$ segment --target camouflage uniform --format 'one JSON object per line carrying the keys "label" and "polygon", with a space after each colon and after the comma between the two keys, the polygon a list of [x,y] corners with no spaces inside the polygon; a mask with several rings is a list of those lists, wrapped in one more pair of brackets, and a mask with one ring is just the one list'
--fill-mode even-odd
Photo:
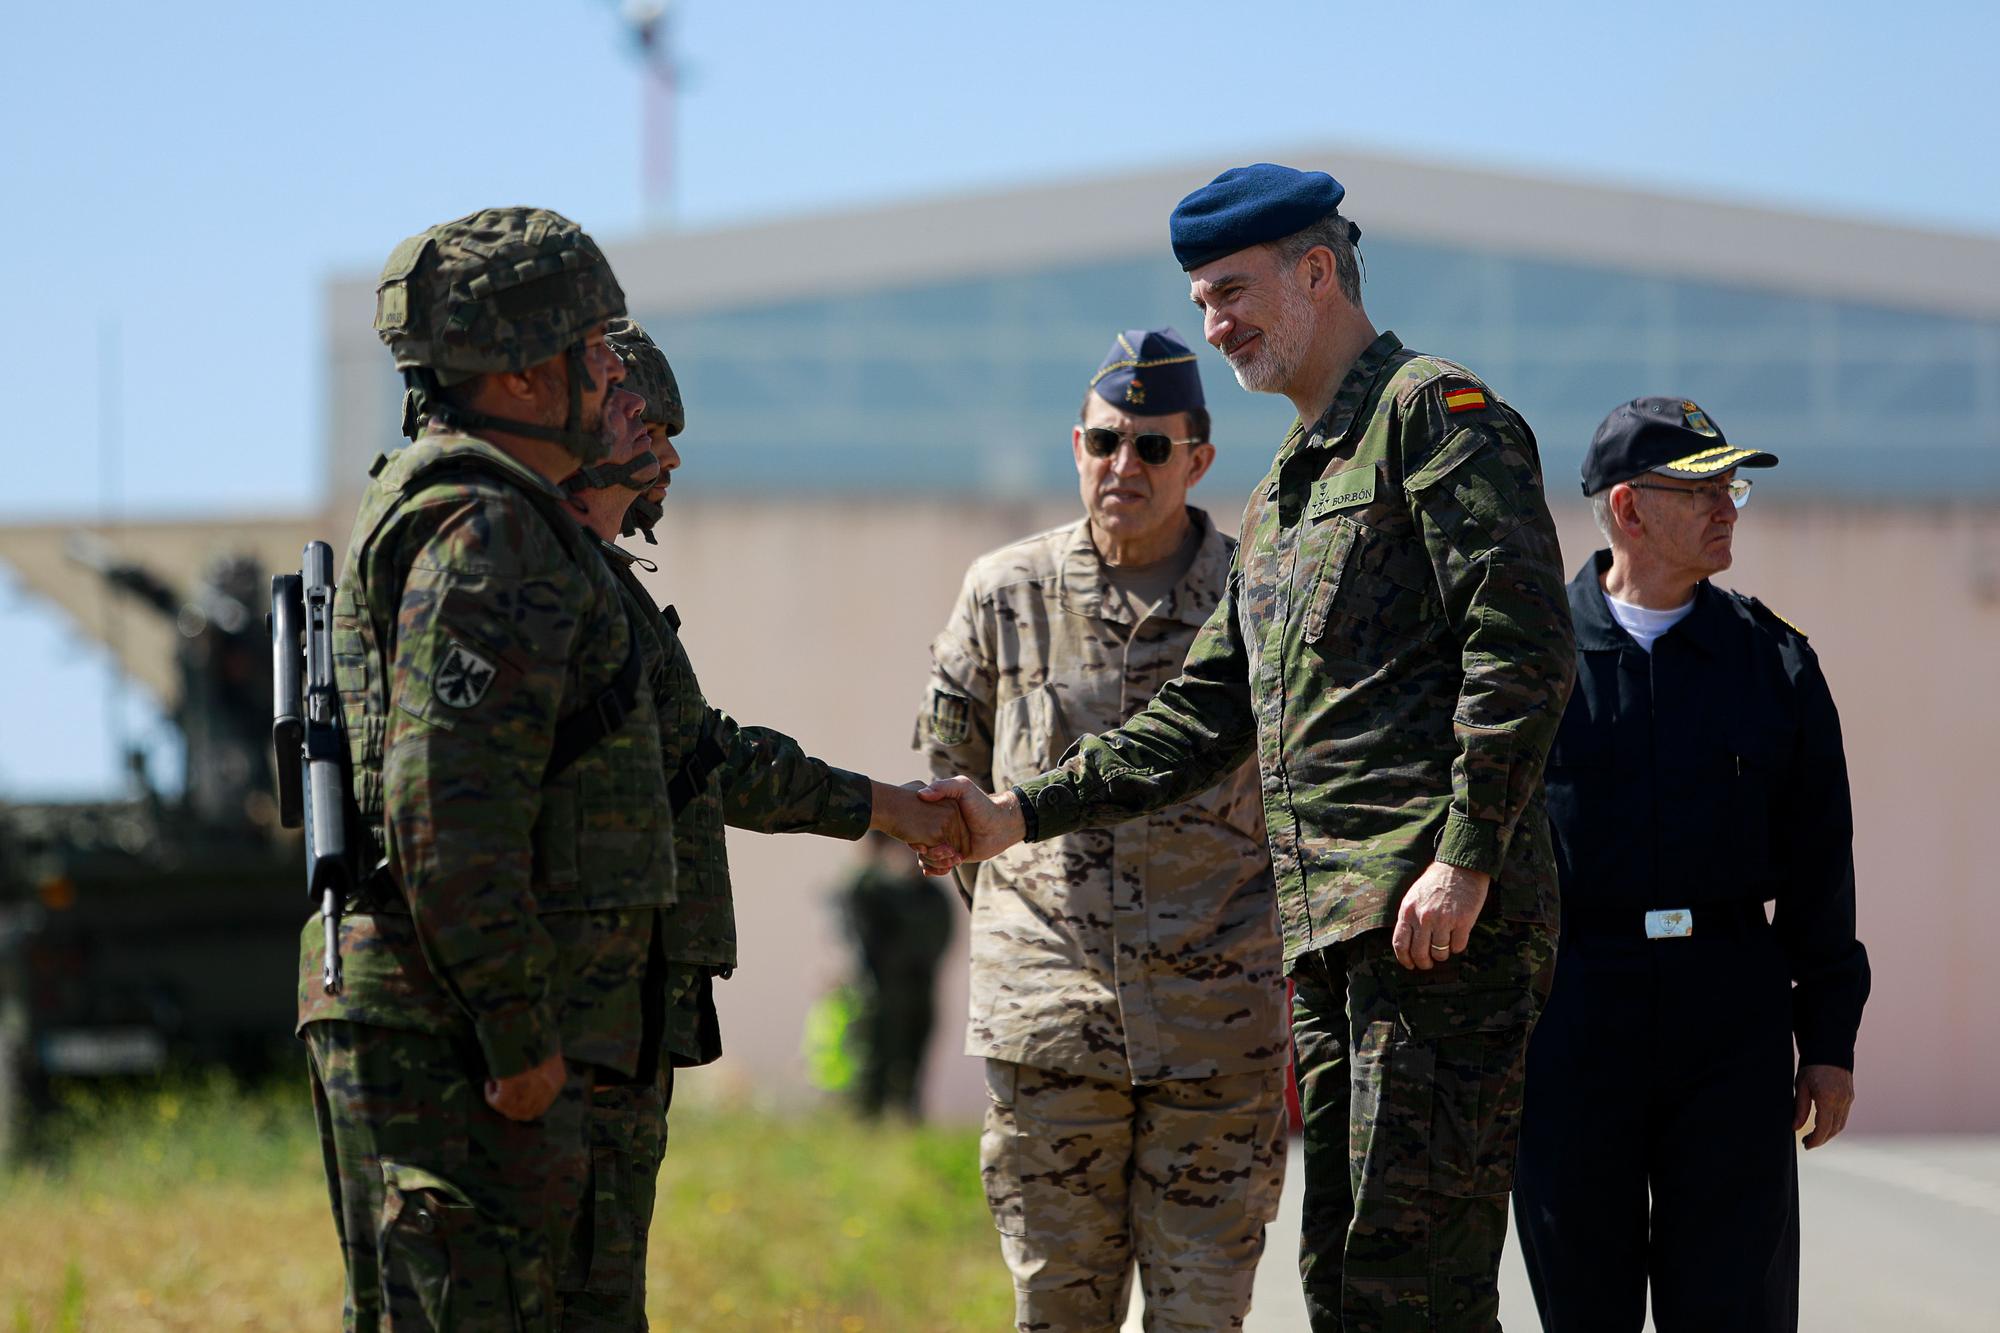
{"label": "camouflage uniform", "polygon": [[[559,1048],[571,1062],[632,1075],[642,1066],[642,985],[654,912],[673,895],[672,836],[653,700],[642,695],[637,714],[550,783],[541,782],[553,725],[605,691],[635,638],[610,574],[574,559],[586,539],[578,529],[570,546],[505,482],[459,475],[404,493],[402,481],[448,453],[471,453],[519,475],[521,486],[543,483],[475,437],[429,433],[379,471],[363,503],[335,604],[336,662],[364,809],[381,808],[388,830],[388,876],[401,891],[372,890],[340,924],[346,988],[332,997],[319,986],[322,943],[316,921],[301,933],[300,1014],[322,1082],[335,1092],[336,1124],[381,1124],[371,1102],[388,1090],[338,1063],[347,1050],[369,1051],[367,1038],[330,1036],[327,1029],[357,1024],[421,1035],[430,1068],[446,1067],[437,1038],[454,1051],[473,1120],[501,1120],[478,1095],[483,1078],[528,1070]],[[350,1255],[350,1304],[358,1328],[397,1312],[374,1307],[363,1276],[369,1258],[353,1228],[374,1205],[371,1173],[384,1152],[354,1139],[356,1161],[342,1154]],[[548,1118],[537,1167],[568,1172],[551,1193],[553,1235],[561,1236],[582,1181],[581,1124]],[[549,1252],[518,1251],[540,1267],[531,1282],[547,1284]],[[451,1170],[420,1159],[414,1164],[469,1192]],[[486,1165],[505,1174],[515,1165],[499,1158]]]}
{"label": "camouflage uniform", "polygon": [[[1018,1329],[1109,1329],[1126,1303],[1135,1250],[1151,1329],[1240,1328],[1283,1172],[1285,1032],[1279,942],[1255,771],[1247,765],[1187,800],[1114,830],[1090,829],[1015,849],[979,867],[973,900],[971,1010],[966,1051],[987,1058],[990,1101],[981,1153],[987,1193],[1015,1280]],[[1191,509],[1201,540],[1193,565],[1169,598],[1134,623],[1122,599],[1112,595],[1086,519],[1023,541],[975,561],[949,625],[934,643],[931,693],[917,735],[935,774],[966,773],[997,790],[1043,771],[1080,735],[1127,719],[1179,670],[1190,642],[1221,600],[1235,543]]]}
{"label": "camouflage uniform", "polygon": [[[333,610],[335,668],[363,826],[380,831],[384,862],[349,902],[338,931],[346,986],[331,996],[320,985],[324,941],[316,920],[301,933],[299,1025],[309,1045],[321,1138],[347,1270],[347,1328],[548,1329],[555,1315],[555,1269],[586,1175],[584,1110],[593,1078],[635,1075],[645,1065],[642,984],[655,914],[674,900],[673,834],[653,698],[641,691],[631,715],[558,773],[548,771],[562,721],[602,707],[631,663],[646,672],[650,639],[631,625],[617,584],[547,482],[486,441],[431,421],[412,446],[377,464],[354,527]],[[400,246],[386,271],[378,325],[410,365],[417,411],[438,410],[436,365],[459,368],[489,354],[494,370],[580,347],[588,327],[623,305],[596,247],[559,216],[532,210],[489,210]],[[570,1082],[549,1111],[533,1122],[507,1121],[484,1102],[483,1082],[534,1068],[559,1050],[570,1062]],[[423,327],[442,328],[455,308],[452,333],[474,347],[410,349]],[[528,427],[588,452],[574,398],[566,428]],[[473,304],[445,280],[450,269],[486,294]],[[524,299],[515,282],[557,277]]]}
{"label": "camouflage uniform", "polygon": [[[710,1063],[722,1054],[711,987],[737,963],[734,917],[724,834],[725,824],[767,833],[808,832],[852,840],[866,832],[873,812],[870,779],[811,758],[791,738],[764,728],[744,727],[704,700],[679,632],[680,618],[672,606],[660,611],[632,571],[636,558],[613,544],[599,543],[603,566],[616,581],[628,615],[650,641],[648,691],[658,711],[661,765],[673,818],[676,899],[657,914],[646,995],[659,1011],[648,1032],[657,1034],[657,1077],[597,1089],[589,1111],[590,1207],[579,1214],[561,1276],[561,1327],[568,1333],[646,1329],[644,1279],[658,1173],[666,1147],[674,1068]],[[647,398],[646,418],[677,434],[684,420],[670,368],[643,333],[614,325],[612,340],[628,368],[627,384]],[[640,339],[651,357],[629,350]],[[644,514],[639,525],[649,529],[656,514]]]}
{"label": "camouflage uniform", "polygon": [[[1543,499],[1539,461],[1528,426],[1463,367],[1409,351],[1384,333],[1355,362],[1320,421],[1296,424],[1244,514],[1243,543],[1224,598],[1190,650],[1183,673],[1119,730],[1079,741],[1058,770],[1021,785],[1030,839],[1045,839],[1188,800],[1254,753],[1259,763],[1288,965],[1298,989],[1293,1031],[1307,1125],[1307,1192],[1301,1265],[1315,1329],[1496,1328],[1494,1289],[1518,1129],[1523,1051],[1551,974],[1557,896],[1540,773],[1572,679],[1574,653],[1556,539]],[[1494,876],[1468,951],[1428,972],[1404,972],[1391,958],[1386,935],[1403,895],[1433,859]]]}

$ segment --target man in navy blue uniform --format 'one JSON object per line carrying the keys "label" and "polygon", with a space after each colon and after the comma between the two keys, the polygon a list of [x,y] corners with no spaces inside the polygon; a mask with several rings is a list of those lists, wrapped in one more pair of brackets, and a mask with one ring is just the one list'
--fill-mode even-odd
{"label": "man in navy blue uniform", "polygon": [[1648,1282],[1660,1332],[1796,1329],[1799,1243],[1794,1135],[1811,1121],[1808,1150],[1842,1130],[1853,1098],[1853,1049],[1871,974],[1856,928],[1850,800],[1837,713],[1807,636],[1760,604],[1707,581],[1730,566],[1734,526],[1751,484],[1738,470],[1774,466],[1773,454],[1731,446],[1704,410],[1683,398],[1643,398],[1616,408],[1596,431],[1582,478],[1611,549],[1594,553],[1568,586],[1580,669],[1545,772],[1564,916],[1555,989],[1529,1047],[1525,1114],[1515,1204],[1526,1261],[1545,1330],[1637,1333],[1644,1321]]}

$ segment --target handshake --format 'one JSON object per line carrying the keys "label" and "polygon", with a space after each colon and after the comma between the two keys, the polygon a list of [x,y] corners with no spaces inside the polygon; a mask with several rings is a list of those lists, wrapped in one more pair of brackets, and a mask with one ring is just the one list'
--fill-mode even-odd
{"label": "handshake", "polygon": [[944,876],[960,864],[988,860],[1024,839],[1027,827],[1012,790],[992,797],[969,778],[956,776],[924,784],[912,782],[901,787],[875,782],[871,826],[913,847],[926,875]]}

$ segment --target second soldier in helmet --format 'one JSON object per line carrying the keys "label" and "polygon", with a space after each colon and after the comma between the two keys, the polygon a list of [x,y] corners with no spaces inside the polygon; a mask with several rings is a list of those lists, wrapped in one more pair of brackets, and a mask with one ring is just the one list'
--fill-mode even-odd
{"label": "second soldier in helmet", "polygon": [[617,320],[606,335],[625,367],[624,389],[614,397],[605,426],[618,451],[647,439],[660,464],[578,476],[571,485],[574,502],[618,580],[631,615],[656,638],[663,669],[651,681],[661,720],[661,749],[674,821],[678,900],[659,914],[650,968],[662,1001],[657,1078],[649,1084],[599,1087],[590,1114],[592,1152],[602,1174],[588,1216],[580,1220],[562,1277],[563,1329],[575,1333],[643,1328],[645,1256],[658,1170],[664,1154],[674,1069],[713,1062],[722,1053],[713,990],[737,965],[735,924],[723,827],[856,838],[869,828],[872,808],[876,827],[902,836],[915,833],[928,807],[907,791],[871,783],[806,755],[796,741],[773,730],[741,725],[702,697],[673,606],[658,610],[632,570],[637,559],[610,541],[622,533],[651,532],[679,457],[672,440],[686,422],[677,385],[664,354],[638,325]]}

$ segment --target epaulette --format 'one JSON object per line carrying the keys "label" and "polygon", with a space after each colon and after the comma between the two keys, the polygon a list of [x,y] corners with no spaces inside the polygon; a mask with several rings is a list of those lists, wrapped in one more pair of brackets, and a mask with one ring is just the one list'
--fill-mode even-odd
{"label": "epaulette", "polygon": [[1802,629],[1777,613],[1756,597],[1743,594],[1732,594],[1747,605],[1753,617],[1771,629],[1787,633],[1803,642],[1809,642],[1809,638]]}
{"label": "epaulette", "polygon": [[1391,380],[1395,399],[1399,407],[1406,407],[1424,390],[1443,381],[1448,392],[1461,388],[1484,392],[1486,387],[1475,374],[1465,367],[1441,358],[1425,354],[1417,354],[1397,370]]}

